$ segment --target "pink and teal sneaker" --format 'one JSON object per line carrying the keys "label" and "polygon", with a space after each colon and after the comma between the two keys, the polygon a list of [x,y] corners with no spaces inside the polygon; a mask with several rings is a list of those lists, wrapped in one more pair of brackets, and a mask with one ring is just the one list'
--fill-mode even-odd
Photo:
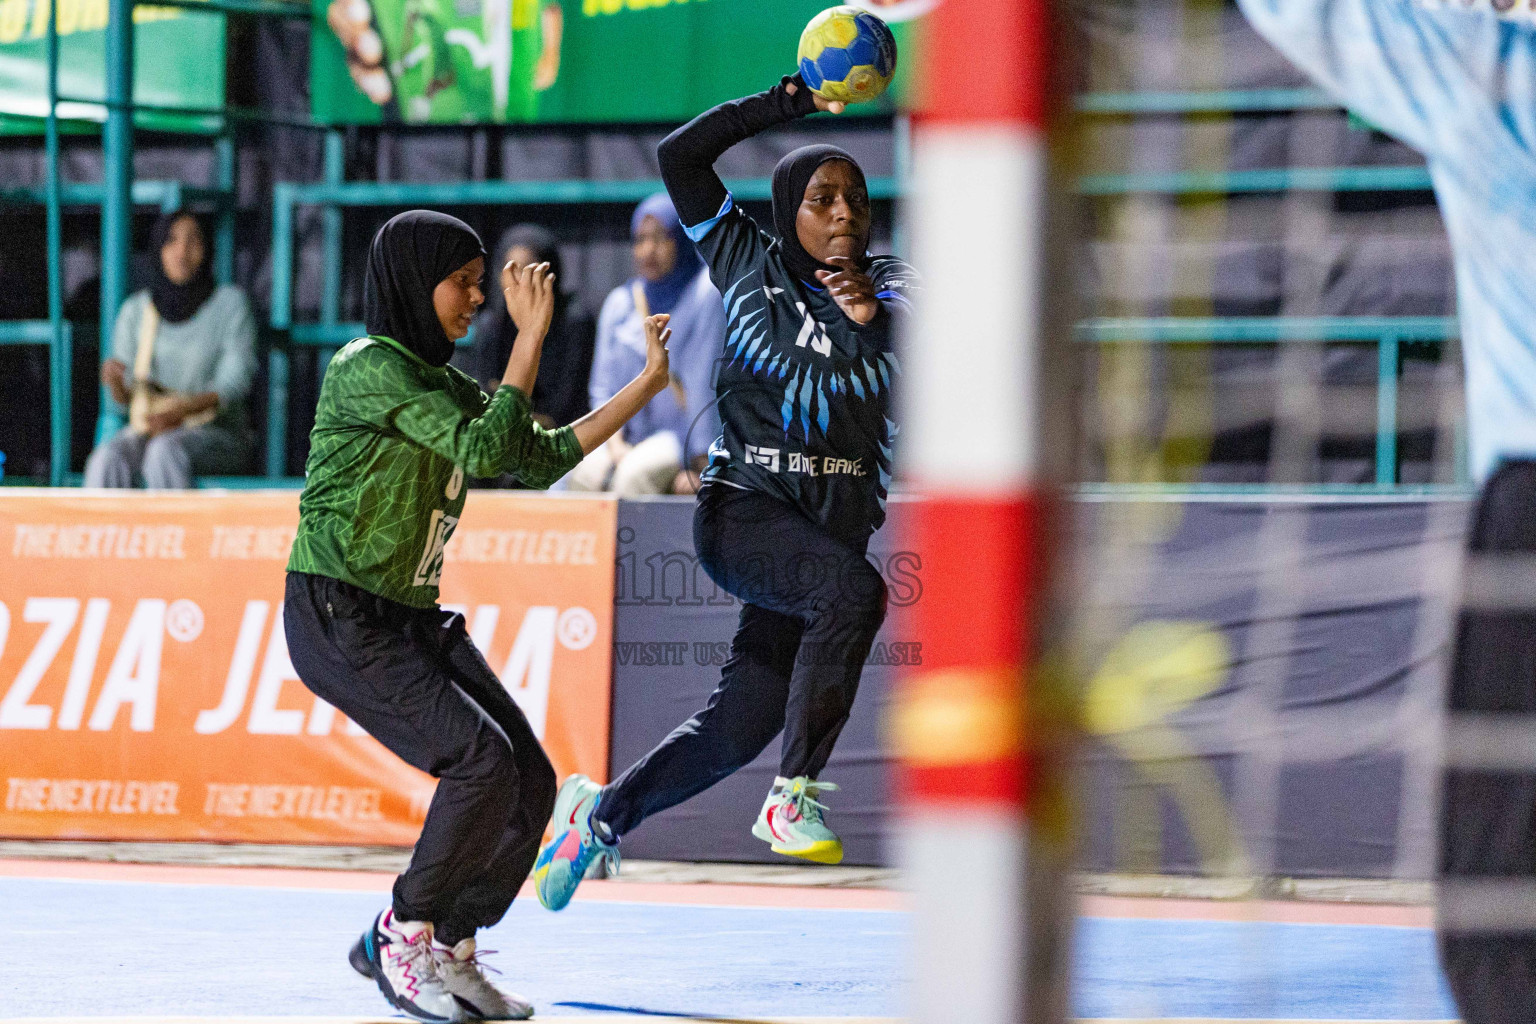
{"label": "pink and teal sneaker", "polygon": [[569,903],[581,881],[597,866],[606,867],[609,874],[617,873],[619,858],[617,841],[604,841],[594,832],[591,817],[601,793],[601,787],[584,775],[576,774],[567,778],[559,790],[552,821],[554,838],[541,849],[533,870],[535,888],[541,904],[551,911],[561,910]]}

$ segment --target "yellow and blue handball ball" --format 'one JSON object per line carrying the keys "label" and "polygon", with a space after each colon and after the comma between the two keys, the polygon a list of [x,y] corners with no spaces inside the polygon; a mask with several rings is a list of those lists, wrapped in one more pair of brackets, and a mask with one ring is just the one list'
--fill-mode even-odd
{"label": "yellow and blue handball ball", "polygon": [[872,14],[850,6],[838,6],[824,10],[811,20],[801,35],[798,53],[799,72],[812,91],[830,102],[856,103],[871,100],[883,94],[890,84],[896,68],[897,50],[894,35],[884,21]]}

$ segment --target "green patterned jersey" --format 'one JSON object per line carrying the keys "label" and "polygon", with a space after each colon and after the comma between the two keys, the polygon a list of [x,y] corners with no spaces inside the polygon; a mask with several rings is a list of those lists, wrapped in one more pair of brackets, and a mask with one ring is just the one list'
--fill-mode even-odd
{"label": "green patterned jersey", "polygon": [[465,476],[491,477],[513,472],[532,487],[547,488],[582,459],[581,447],[570,427],[549,432],[532,421],[529,399],[518,389],[503,385],[489,399],[472,379],[453,367],[432,367],[388,338],[374,336],[353,341],[337,353],[327,369],[320,394],[300,505],[300,520],[287,569],[327,576],[412,607],[431,607],[437,603],[444,548],[458,521],[465,502]]}

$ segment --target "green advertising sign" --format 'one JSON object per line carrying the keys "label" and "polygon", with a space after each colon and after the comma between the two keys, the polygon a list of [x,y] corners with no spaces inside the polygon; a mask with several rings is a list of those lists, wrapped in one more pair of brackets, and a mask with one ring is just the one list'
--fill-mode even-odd
{"label": "green advertising sign", "polygon": [[[315,0],[311,59],[312,114],[323,123],[405,122],[439,124],[545,122],[637,122],[686,120],[716,103],[760,90],[794,70],[798,39],[805,24],[830,0]],[[931,8],[933,0],[862,0],[860,5],[892,20],[900,44],[907,38],[905,22]],[[889,111],[890,98],[855,109],[865,112]]]}
{"label": "green advertising sign", "polygon": [[[223,15],[174,8],[138,7],[135,11],[135,102],[157,106],[214,109],[224,106],[225,24]],[[0,132],[40,132],[47,113],[46,44],[51,0],[0,0]],[[105,120],[105,34],[109,0],[58,0],[57,22],[60,38],[59,93],[69,101],[60,103],[59,113],[77,131]],[[142,127],[192,130],[217,128],[214,120],[143,112],[135,118]]]}

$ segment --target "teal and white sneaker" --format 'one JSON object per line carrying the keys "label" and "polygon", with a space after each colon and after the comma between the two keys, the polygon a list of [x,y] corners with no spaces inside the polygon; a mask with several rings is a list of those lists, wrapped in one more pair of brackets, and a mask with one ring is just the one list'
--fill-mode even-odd
{"label": "teal and white sneaker", "polygon": [[838,790],[836,785],[799,776],[791,779],[778,776],[751,831],[756,837],[769,843],[773,852],[824,864],[839,864],[844,856],[841,841],[822,821],[822,812],[828,808],[814,798],[821,793]]}
{"label": "teal and white sneaker", "polygon": [[570,901],[583,878],[598,871],[616,874],[619,862],[618,842],[605,840],[594,834],[591,817],[603,789],[584,775],[576,774],[567,778],[559,790],[552,822],[553,839],[541,850],[534,866],[533,877],[538,898],[546,908],[555,911],[563,909]]}

